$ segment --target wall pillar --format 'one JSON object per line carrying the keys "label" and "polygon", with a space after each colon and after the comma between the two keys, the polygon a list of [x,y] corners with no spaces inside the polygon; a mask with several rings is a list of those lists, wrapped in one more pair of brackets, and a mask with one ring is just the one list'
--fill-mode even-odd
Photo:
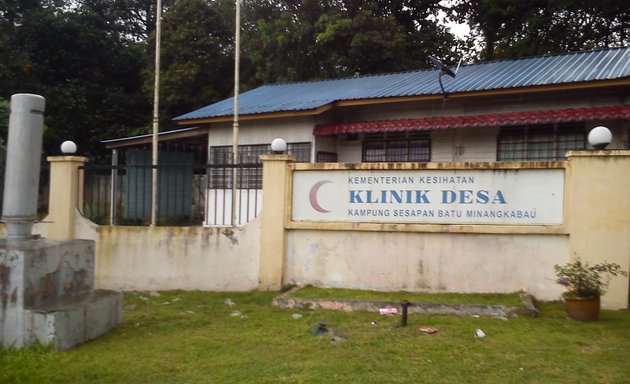
{"label": "wall pillar", "polygon": [[[569,223],[571,260],[577,257],[592,264],[605,261],[620,264],[623,270],[630,271],[630,199],[628,195],[630,188],[630,151],[615,150],[613,151],[574,151],[568,153],[569,166],[567,187],[569,191],[568,211],[566,216]],[[629,296],[629,281],[627,277],[614,277],[611,281],[608,293],[602,297],[602,306],[610,309],[628,308]]]}
{"label": "wall pillar", "polygon": [[80,183],[79,167],[84,165],[88,158],[76,156],[56,156],[47,158],[50,164],[49,214],[45,220],[49,222],[47,234],[47,238],[51,240],[63,241],[74,239],[75,231],[75,219],[76,211],[82,198],[82,190]]}
{"label": "wall pillar", "polygon": [[263,205],[261,218],[262,222],[259,273],[259,290],[277,290],[281,289],[286,244],[284,222],[287,202],[286,197],[286,186],[288,178],[287,163],[295,160],[291,155],[262,155],[263,167]]}

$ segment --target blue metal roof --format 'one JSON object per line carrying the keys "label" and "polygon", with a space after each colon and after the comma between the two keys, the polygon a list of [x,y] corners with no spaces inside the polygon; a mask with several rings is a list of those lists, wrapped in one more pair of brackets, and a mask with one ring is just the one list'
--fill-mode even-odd
{"label": "blue metal roof", "polygon": [[[461,66],[455,78],[442,77],[445,90],[450,94],[536,86],[554,85],[626,78],[630,78],[630,47],[622,47],[516,59],[494,61]],[[266,85],[241,94],[239,98],[239,114],[243,115],[312,110],[339,101],[430,95],[441,95],[437,68],[413,71],[330,80]],[[179,121],[194,119],[225,117],[233,114],[233,97],[174,118]]]}

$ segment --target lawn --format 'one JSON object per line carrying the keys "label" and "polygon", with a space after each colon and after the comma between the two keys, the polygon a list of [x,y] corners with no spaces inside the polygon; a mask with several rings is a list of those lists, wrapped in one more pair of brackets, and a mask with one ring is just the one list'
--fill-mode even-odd
{"label": "lawn", "polygon": [[[0,383],[417,383],[630,383],[630,311],[604,311],[598,323],[583,323],[567,320],[561,304],[541,304],[542,317],[537,318],[501,319],[465,316],[410,315],[408,328],[399,327],[400,317],[385,317],[372,313],[314,312],[275,309],[270,304],[276,293],[216,293],[175,291],[158,294],[126,293],[124,323],[103,337],[69,351],[56,351],[42,347],[19,350],[0,350]],[[342,333],[347,339],[311,335],[311,327],[322,321]],[[438,332],[430,335],[417,331],[419,325],[433,326]],[[474,336],[476,329],[482,329],[486,336],[480,339]],[[228,298],[235,303],[231,306],[225,303]]]}

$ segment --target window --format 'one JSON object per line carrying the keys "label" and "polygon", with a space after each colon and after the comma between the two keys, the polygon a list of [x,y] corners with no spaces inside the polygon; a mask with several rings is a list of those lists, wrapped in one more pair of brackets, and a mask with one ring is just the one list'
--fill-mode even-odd
{"label": "window", "polygon": [[566,159],[565,155],[568,150],[581,150],[585,149],[585,142],[586,136],[583,124],[568,123],[570,124],[553,124],[545,125],[525,126],[510,128],[502,128],[498,137],[497,152],[497,161],[539,161],[562,160]]}
{"label": "window", "polygon": [[289,143],[287,146],[287,150],[288,154],[293,155],[297,162],[310,162],[311,156],[311,143]]}
{"label": "window", "polygon": [[[260,145],[239,145],[238,150],[238,188],[247,189],[258,189],[262,188],[262,171],[260,155],[271,153],[270,143]],[[232,167],[228,166],[232,163],[232,146],[215,146],[210,148],[209,188],[224,189],[232,188]],[[287,152],[295,157],[297,162],[309,162],[311,143],[289,143],[287,146]]]}
{"label": "window", "polygon": [[430,162],[431,146],[430,136],[426,133],[416,132],[398,132],[396,133],[382,133],[366,134],[363,144],[362,151],[362,162]]}
{"label": "window", "polygon": [[316,162],[318,163],[333,162],[337,162],[338,156],[337,158],[337,153],[333,152],[322,151],[318,151],[316,157]]}

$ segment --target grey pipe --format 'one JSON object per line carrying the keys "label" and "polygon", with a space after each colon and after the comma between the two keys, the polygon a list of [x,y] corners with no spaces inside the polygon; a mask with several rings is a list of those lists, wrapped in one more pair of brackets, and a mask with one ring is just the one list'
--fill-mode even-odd
{"label": "grey pipe", "polygon": [[37,207],[44,119],[45,103],[45,98],[39,95],[27,94],[16,94],[11,97],[11,108],[7,146],[7,159],[6,163],[2,220],[6,225],[8,239],[26,239],[31,237],[33,225],[37,218]]}

